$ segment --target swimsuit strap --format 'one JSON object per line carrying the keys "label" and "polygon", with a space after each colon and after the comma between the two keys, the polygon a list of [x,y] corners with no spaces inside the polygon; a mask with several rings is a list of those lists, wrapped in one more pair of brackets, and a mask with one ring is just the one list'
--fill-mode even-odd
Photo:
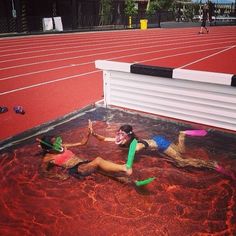
{"label": "swimsuit strap", "polygon": [[145,140],[138,140],[138,143],[142,143],[145,147],[146,150],[149,146],[149,145]]}

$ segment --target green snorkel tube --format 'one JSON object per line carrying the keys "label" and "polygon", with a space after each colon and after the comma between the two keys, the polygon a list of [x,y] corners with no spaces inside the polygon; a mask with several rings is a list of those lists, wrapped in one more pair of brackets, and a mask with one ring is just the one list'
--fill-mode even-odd
{"label": "green snorkel tube", "polygon": [[145,179],[146,180],[135,181],[135,185],[137,186],[141,186],[146,185],[152,182],[155,178],[156,177],[152,177]]}
{"label": "green snorkel tube", "polygon": [[58,136],[53,144],[53,149],[59,152],[62,152],[64,150],[62,146],[62,139],[59,135],[59,138]]}
{"label": "green snorkel tube", "polygon": [[127,159],[126,165],[128,169],[131,169],[133,164],[135,154],[136,150],[137,143],[138,143],[136,139],[133,139],[133,140],[130,145]]}
{"label": "green snorkel tube", "polygon": [[[126,167],[129,169],[131,169],[133,164],[135,154],[136,150],[136,148],[138,141],[135,139],[134,138],[130,145],[128,155],[127,161],[126,163]],[[144,180],[136,181],[134,182],[136,186],[143,186],[148,184],[152,182],[155,178],[156,177],[150,177],[152,178],[148,178]]]}
{"label": "green snorkel tube", "polygon": [[63,152],[64,148],[63,150],[62,144],[62,140],[61,137],[57,137],[54,143],[53,144],[52,146],[51,144],[44,141],[40,139],[35,139],[38,141],[41,143],[42,143],[47,146],[58,152]]}

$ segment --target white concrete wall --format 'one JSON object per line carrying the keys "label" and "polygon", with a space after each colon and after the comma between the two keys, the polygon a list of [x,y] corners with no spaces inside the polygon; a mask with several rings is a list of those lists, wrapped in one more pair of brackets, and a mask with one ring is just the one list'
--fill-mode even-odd
{"label": "white concrete wall", "polygon": [[[164,78],[130,73],[128,69],[131,64],[125,63],[102,61],[96,61],[96,67],[103,70],[104,88],[104,101],[106,106],[116,106],[159,115],[198,123],[236,131],[236,88],[228,85],[214,84],[185,79],[178,79]],[[215,81],[219,81],[217,78],[217,73],[214,73]]]}

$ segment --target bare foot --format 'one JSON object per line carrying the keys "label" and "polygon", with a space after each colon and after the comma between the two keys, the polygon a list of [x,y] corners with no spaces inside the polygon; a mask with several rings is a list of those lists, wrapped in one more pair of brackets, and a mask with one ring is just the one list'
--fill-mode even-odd
{"label": "bare foot", "polygon": [[128,169],[125,163],[124,168],[126,173],[129,177],[132,173],[132,168]]}

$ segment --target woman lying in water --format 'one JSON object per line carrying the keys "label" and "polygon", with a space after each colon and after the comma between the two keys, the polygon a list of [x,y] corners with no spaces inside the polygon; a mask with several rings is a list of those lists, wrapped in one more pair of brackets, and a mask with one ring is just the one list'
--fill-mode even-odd
{"label": "woman lying in water", "polygon": [[[130,182],[128,176],[132,174],[132,169],[127,169],[126,165],[116,164],[110,161],[107,161],[100,157],[96,157],[96,158],[90,161],[84,159],[78,156],[71,151],[67,149],[68,147],[81,146],[86,144],[90,135],[90,131],[88,131],[88,134],[83,138],[81,142],[73,143],[62,144],[62,141],[60,137],[49,136],[45,136],[40,139],[35,139],[39,142],[40,146],[44,152],[44,156],[42,161],[41,168],[42,171],[45,176],[53,178],[65,179],[69,178],[70,175],[79,178],[89,175],[96,171],[98,171],[105,175],[113,177],[112,174],[120,173],[124,175],[123,177],[114,177],[115,178],[122,182]],[[68,172],[65,174],[54,174],[50,171],[55,165],[61,167]]]}
{"label": "woman lying in water", "polygon": [[204,135],[207,133],[204,131],[197,132],[186,131],[182,131],[179,133],[178,140],[177,144],[171,142],[164,137],[160,135],[156,135],[149,139],[140,139],[134,134],[132,126],[128,125],[124,125],[120,127],[116,134],[115,138],[109,137],[105,137],[101,135],[96,133],[93,129],[92,123],[90,120],[89,124],[89,128],[92,135],[96,138],[101,141],[114,142],[121,147],[129,147],[129,146],[133,139],[137,139],[138,142],[136,148],[136,152],[140,151],[144,149],[155,150],[159,151],[161,153],[165,154],[167,160],[172,163],[179,167],[185,167],[206,168],[211,169],[221,173],[230,177],[236,181],[236,175],[231,171],[225,169],[221,166],[215,161],[198,159],[192,158],[186,158],[182,155],[185,151],[185,143],[184,145],[186,135]]}

